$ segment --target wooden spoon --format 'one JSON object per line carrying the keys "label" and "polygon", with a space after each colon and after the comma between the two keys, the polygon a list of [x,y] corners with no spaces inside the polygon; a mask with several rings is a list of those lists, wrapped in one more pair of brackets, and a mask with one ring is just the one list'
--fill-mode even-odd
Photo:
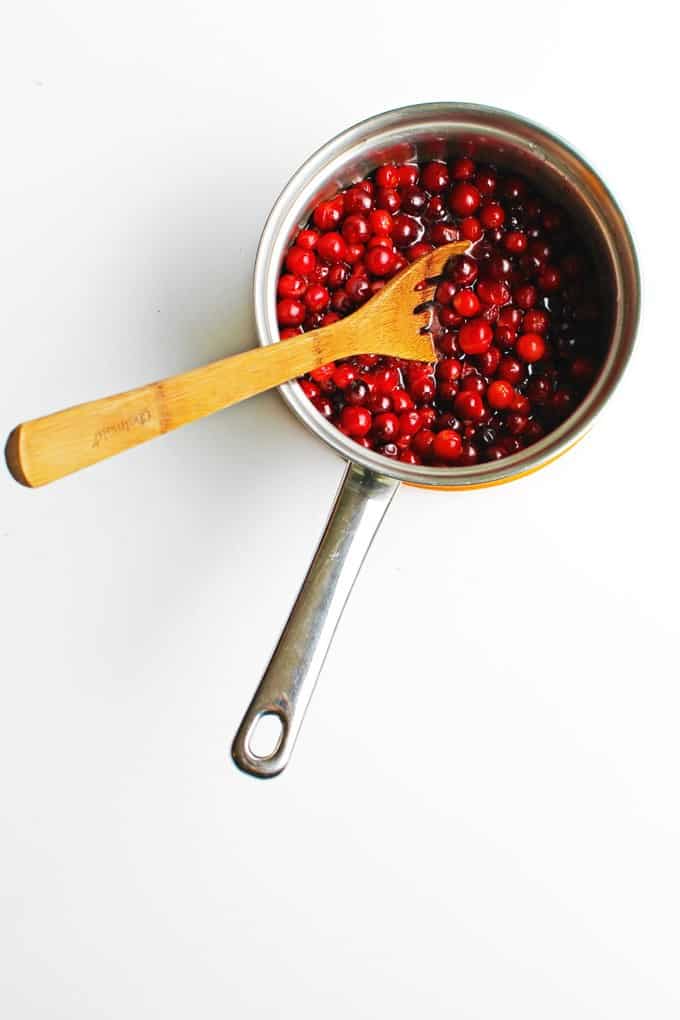
{"label": "wooden spoon", "polygon": [[18,425],[9,436],[5,452],[9,469],[16,481],[31,487],[41,486],[188,423],[295,378],[334,360],[367,353],[431,362],[435,357],[430,335],[419,330],[430,321],[427,309],[414,316],[414,308],[426,301],[429,293],[421,287],[423,282],[439,275],[448,259],[469,247],[466,241],[445,245],[423,256],[399,274],[357,311],[336,323],[269,346],[253,349],[140,388],[82,404]]}

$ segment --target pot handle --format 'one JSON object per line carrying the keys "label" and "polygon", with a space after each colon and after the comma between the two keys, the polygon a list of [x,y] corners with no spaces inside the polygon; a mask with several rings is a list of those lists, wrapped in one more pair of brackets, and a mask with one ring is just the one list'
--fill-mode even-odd
{"label": "pot handle", "polygon": [[[261,778],[277,776],[288,763],[304,716],[344,607],[375,534],[400,482],[349,463],[329,520],[311,565],[263,678],[243,719],[232,745],[232,757],[237,766],[246,773]],[[252,738],[264,717],[272,717],[277,731],[272,751],[257,755],[252,747]]]}

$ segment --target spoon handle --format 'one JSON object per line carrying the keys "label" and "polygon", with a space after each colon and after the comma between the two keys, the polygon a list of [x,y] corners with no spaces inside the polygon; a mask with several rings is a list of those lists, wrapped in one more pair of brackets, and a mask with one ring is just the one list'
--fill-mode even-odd
{"label": "spoon handle", "polygon": [[9,471],[18,482],[31,487],[41,486],[252,396],[281,384],[346,354],[343,348],[348,342],[335,327],[327,327],[266,347],[252,349],[173,377],[122,393],[75,406],[19,425],[10,434],[5,448]]}

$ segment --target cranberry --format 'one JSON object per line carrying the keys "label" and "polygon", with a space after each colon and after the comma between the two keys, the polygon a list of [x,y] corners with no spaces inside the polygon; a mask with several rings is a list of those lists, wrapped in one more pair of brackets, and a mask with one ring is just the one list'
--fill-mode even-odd
{"label": "cranberry", "polygon": [[519,337],[515,346],[516,352],[520,358],[526,362],[531,363],[535,362],[541,359],[545,352],[545,342],[543,338],[540,334],[526,333]]}
{"label": "cranberry", "polygon": [[501,410],[509,408],[513,402],[514,392],[513,388],[507,381],[501,380],[496,380],[489,385],[487,393],[487,401],[492,408]]}
{"label": "cranberry", "polygon": [[377,192],[375,204],[377,209],[384,210],[392,214],[396,213],[399,209],[401,205],[401,198],[398,192],[394,190],[384,188],[380,188]]}
{"label": "cranberry", "polygon": [[452,304],[455,311],[460,315],[466,318],[470,318],[475,316],[479,313],[480,307],[480,301],[476,294],[471,290],[464,289],[457,292],[453,298]]}
{"label": "cranberry", "polygon": [[314,312],[318,312],[326,308],[330,299],[329,291],[323,286],[319,284],[312,284],[307,289],[303,300],[307,307]]}
{"label": "cranberry", "polygon": [[345,363],[337,367],[333,373],[331,378],[336,387],[344,390],[356,379],[357,371],[351,364]]}
{"label": "cranberry", "polygon": [[399,182],[399,186],[404,187],[409,187],[415,185],[419,178],[419,166],[412,164],[405,164],[397,168]]}
{"label": "cranberry", "polygon": [[429,429],[423,428],[413,436],[412,445],[414,452],[425,460],[429,455],[435,438],[435,433]]}
{"label": "cranberry", "polygon": [[319,232],[311,229],[303,229],[298,235],[295,242],[296,246],[307,250],[311,250],[316,246],[319,236]]}
{"label": "cranberry", "polygon": [[479,206],[481,197],[479,191],[471,184],[462,182],[455,185],[451,190],[449,197],[449,207],[454,214],[463,217],[473,214]]}
{"label": "cranberry", "polygon": [[401,379],[400,373],[398,369],[390,367],[375,370],[373,377],[377,392],[389,394],[400,387]]}
{"label": "cranberry", "polygon": [[336,289],[342,286],[348,279],[350,274],[347,268],[344,264],[337,263],[328,268],[326,278],[326,282],[329,287],[333,289]]}
{"label": "cranberry", "polygon": [[328,419],[332,417],[334,412],[333,404],[331,402],[327,397],[320,396],[312,399],[312,404],[323,417]]}
{"label": "cranberry", "polygon": [[309,275],[314,270],[316,263],[316,258],[313,252],[296,246],[288,251],[285,260],[285,265],[290,274],[304,276]]}
{"label": "cranberry", "polygon": [[375,175],[375,179],[378,186],[382,188],[396,188],[399,184],[399,173],[397,169],[394,165],[386,165],[378,168]]}
{"label": "cranberry", "polygon": [[491,168],[485,167],[480,167],[475,175],[474,182],[480,193],[484,196],[489,196],[495,191],[497,184],[497,175]]}
{"label": "cranberry", "polygon": [[461,350],[466,354],[479,354],[485,352],[490,347],[493,340],[493,331],[488,322],[481,318],[476,318],[467,322],[461,327],[458,340]]}
{"label": "cranberry", "polygon": [[472,466],[478,463],[479,456],[476,448],[470,441],[463,441],[462,446],[461,453],[458,460],[458,466]]}
{"label": "cranberry", "polygon": [[535,304],[538,298],[538,295],[535,286],[528,284],[516,288],[513,297],[516,304],[523,309],[531,309]]}
{"label": "cranberry", "polygon": [[529,381],[527,388],[527,395],[531,403],[541,406],[547,404],[552,397],[553,389],[551,381],[545,376],[533,376]]}
{"label": "cranberry", "polygon": [[437,193],[446,189],[449,183],[449,172],[446,163],[433,162],[426,165],[423,169],[421,177],[421,183],[426,190],[432,193]]}
{"label": "cranberry", "polygon": [[397,413],[410,411],[414,408],[413,400],[406,391],[400,388],[390,391],[390,397],[392,404],[392,409]]}
{"label": "cranberry", "polygon": [[366,403],[369,408],[374,414],[379,415],[390,411],[392,407],[391,399],[388,395],[374,391],[370,395]]}
{"label": "cranberry", "polygon": [[510,277],[512,270],[512,265],[508,259],[501,255],[494,255],[487,263],[486,271],[493,281],[507,281]]}
{"label": "cranberry", "polygon": [[405,248],[418,241],[422,235],[423,229],[418,220],[406,214],[398,214],[393,220],[392,240],[397,247]]}
{"label": "cranberry", "polygon": [[538,275],[537,280],[538,287],[545,293],[552,293],[559,289],[561,281],[560,272],[557,267],[550,265],[546,265]]}
{"label": "cranberry", "polygon": [[437,378],[442,381],[452,382],[457,380],[461,377],[462,364],[460,360],[452,358],[446,358],[439,361],[436,368]]}
{"label": "cranberry", "polygon": [[305,305],[300,301],[294,298],[284,298],[277,303],[277,319],[280,324],[286,326],[294,326],[302,323],[306,315]]}
{"label": "cranberry", "polygon": [[452,463],[456,461],[460,455],[462,448],[462,441],[459,433],[451,429],[447,429],[437,433],[434,438],[432,445],[432,451],[435,457],[448,463]]}
{"label": "cranberry", "polygon": [[532,333],[538,333],[543,335],[547,332],[549,325],[549,316],[544,310],[531,308],[524,317],[523,324],[526,331]]}
{"label": "cranberry", "polygon": [[340,222],[342,215],[342,209],[337,202],[332,202],[326,201],[320,203],[313,212],[313,220],[316,226],[322,231],[326,231],[333,230]]}
{"label": "cranberry", "polygon": [[389,442],[377,447],[377,452],[381,453],[384,456],[394,459],[398,458],[399,454],[399,448],[396,443]]}
{"label": "cranberry", "polygon": [[473,176],[475,172],[475,164],[471,159],[464,157],[456,160],[451,164],[450,173],[451,177],[455,180],[465,180]]}
{"label": "cranberry", "polygon": [[515,412],[511,412],[506,417],[506,427],[512,436],[520,435],[526,428],[529,420],[523,415]]}
{"label": "cranberry", "polygon": [[416,187],[412,187],[403,190],[402,195],[402,208],[405,212],[415,214],[422,213],[427,203],[427,196],[422,190]]}
{"label": "cranberry", "polygon": [[399,419],[394,413],[383,413],[377,415],[373,421],[373,431],[377,440],[384,442],[390,441],[399,434]]}
{"label": "cranberry", "polygon": [[359,215],[368,213],[371,209],[373,204],[371,196],[362,189],[355,187],[345,193],[344,211],[348,218],[352,215]]}
{"label": "cranberry", "polygon": [[356,437],[362,437],[368,434],[372,426],[372,417],[369,411],[364,408],[355,406],[346,406],[341,413],[340,421],[341,425],[348,435]]}
{"label": "cranberry", "polygon": [[409,392],[413,399],[417,404],[424,403],[428,403],[435,396],[436,388],[432,378],[427,376],[416,379],[409,383]]}
{"label": "cranberry", "polygon": [[410,261],[414,261],[426,254],[434,250],[434,245],[424,242],[420,242],[411,246],[407,254]]}
{"label": "cranberry", "polygon": [[358,214],[352,214],[346,218],[342,226],[342,238],[350,245],[365,243],[370,235],[370,231],[368,221],[362,216]]}
{"label": "cranberry", "polygon": [[341,234],[334,232],[330,232],[322,235],[317,245],[317,252],[320,257],[330,262],[340,262],[344,260],[346,249],[346,244]]}
{"label": "cranberry", "polygon": [[503,243],[506,250],[512,254],[521,254],[526,250],[528,241],[525,233],[521,231],[510,231],[504,236]]}
{"label": "cranberry", "polygon": [[368,387],[364,381],[359,378],[350,383],[345,394],[345,399],[348,405],[357,406],[362,404],[367,400],[369,392]]}
{"label": "cranberry", "polygon": [[353,302],[348,293],[343,289],[338,289],[332,294],[331,302],[333,310],[342,316],[350,313],[354,307]]}
{"label": "cranberry", "polygon": [[459,240],[460,232],[457,228],[447,223],[438,223],[433,226],[430,231],[430,237],[433,244],[439,246],[451,243]]}
{"label": "cranberry", "polygon": [[476,278],[478,274],[478,267],[476,261],[466,254],[460,254],[452,257],[446,264],[443,274],[446,279],[460,286],[471,284]]}
{"label": "cranberry", "polygon": [[503,223],[505,219],[505,212],[503,208],[499,203],[493,202],[489,202],[481,207],[479,214],[479,219],[482,225],[486,229],[494,229],[500,227]]}
{"label": "cranberry", "polygon": [[348,278],[345,288],[348,295],[355,304],[360,304],[367,300],[370,295],[370,286],[368,281],[365,277],[354,275]]}
{"label": "cranberry", "polygon": [[291,339],[295,336],[301,335],[299,334],[304,331],[302,326],[298,326],[296,327],[286,327],[280,330],[279,336],[281,340]]}
{"label": "cranberry", "polygon": [[447,215],[447,207],[444,200],[441,195],[433,195],[428,201],[426,206],[424,215],[427,220],[434,221],[444,219]]}
{"label": "cranberry", "polygon": [[513,357],[503,357],[500,362],[497,371],[498,376],[514,385],[518,384],[525,377],[525,371],[524,367],[520,361]]}
{"label": "cranberry", "polygon": [[503,305],[509,302],[510,298],[510,292],[508,287],[503,283],[499,281],[493,281],[481,280],[477,287],[477,294],[480,300],[491,305]]}
{"label": "cranberry", "polygon": [[391,235],[393,223],[391,214],[387,210],[381,209],[376,209],[369,214],[368,221],[369,231],[375,235],[383,235],[387,236]]}
{"label": "cranberry", "polygon": [[306,290],[307,285],[304,279],[300,276],[292,274],[284,274],[279,279],[277,289],[279,297],[284,298],[301,298]]}
{"label": "cranberry", "polygon": [[498,368],[501,358],[501,350],[496,346],[491,346],[488,350],[477,356],[477,364],[484,375],[488,377],[494,375]]}
{"label": "cranberry", "polygon": [[387,275],[394,269],[394,254],[384,247],[376,247],[366,252],[365,263],[368,270],[373,276],[382,277]]}
{"label": "cranberry", "polygon": [[484,404],[481,396],[477,393],[470,390],[458,392],[453,406],[455,411],[461,419],[479,419],[483,417],[485,413]]}
{"label": "cranberry", "polygon": [[419,430],[421,423],[421,416],[419,412],[414,410],[409,410],[402,412],[399,416],[399,434],[402,436],[412,436]]}
{"label": "cranberry", "polygon": [[443,280],[437,287],[435,291],[435,301],[443,305],[447,305],[451,303],[457,291],[456,284],[449,280]]}
{"label": "cranberry", "polygon": [[422,464],[422,460],[415,452],[410,449],[405,449],[399,453],[399,460],[407,464],[418,465]]}
{"label": "cranberry", "polygon": [[481,238],[483,231],[480,221],[474,216],[464,217],[461,223],[461,232],[463,239],[473,242],[477,241]]}

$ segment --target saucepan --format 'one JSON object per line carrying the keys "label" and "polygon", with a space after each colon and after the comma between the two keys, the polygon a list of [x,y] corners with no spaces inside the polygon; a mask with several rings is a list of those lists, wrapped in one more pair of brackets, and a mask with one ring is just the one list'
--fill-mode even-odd
{"label": "saucepan", "polygon": [[[608,345],[605,361],[587,397],[561,425],[533,445],[502,460],[465,467],[436,468],[390,460],[353,442],[322,417],[294,381],[281,387],[281,395],[301,422],[347,462],[346,472],[321,541],[267,669],[233,741],[232,757],[241,770],[262,779],[280,774],[289,761],[304,716],[348,596],[384,515],[401,483],[431,489],[463,492],[519,479],[554,461],[578,442],[607,402],[625,369],[635,339],[640,303],[639,274],[634,246],[622,213],[600,177],[570,146],[549,131],[521,117],[499,109],[460,103],[434,103],[407,107],[376,115],[344,131],[312,155],[290,180],[273,207],[262,234],[255,265],[254,300],[259,344],[268,345],[280,341],[276,315],[276,288],[283,257],[296,231],[307,221],[313,205],[360,180],[382,163],[445,159],[454,154],[491,162],[529,177],[576,218],[595,258],[601,292],[606,302]],[[260,729],[271,738],[268,746],[256,738]]]}

